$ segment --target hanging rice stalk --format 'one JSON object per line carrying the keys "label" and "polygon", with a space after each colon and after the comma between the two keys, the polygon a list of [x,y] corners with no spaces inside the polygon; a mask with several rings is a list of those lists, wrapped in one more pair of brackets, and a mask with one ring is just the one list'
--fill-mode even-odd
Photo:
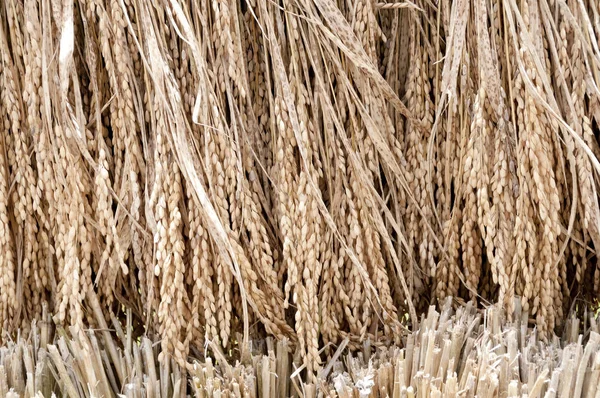
{"label": "hanging rice stalk", "polygon": [[[117,392],[137,365],[136,358],[116,359],[116,348],[99,351],[87,329],[129,323],[125,334],[161,342],[157,353],[137,353],[181,370],[179,390],[207,381],[188,366],[191,358],[209,346],[227,353],[238,348],[242,364],[269,372],[281,364],[270,356],[252,357],[251,342],[271,338],[287,342],[306,383],[318,389],[332,348],[342,344],[355,352],[367,343],[402,346],[411,330],[442,357],[428,353],[416,374],[399,352],[381,353],[387,394],[399,386],[390,382],[395,377],[447,377],[436,369],[441,358],[453,358],[457,379],[427,388],[436,395],[482,386],[468,356],[460,364],[441,336],[433,346],[418,317],[450,297],[481,309],[495,303],[505,307],[507,326],[523,312],[540,340],[549,344],[563,331],[576,299],[592,301],[600,295],[600,268],[595,251],[600,244],[599,165],[600,91],[600,5],[592,0],[333,1],[199,0],[3,0],[0,5],[0,342],[7,343],[30,335],[32,322],[40,321],[47,310],[55,326],[86,341],[60,339],[43,360],[55,363],[54,377],[66,394],[82,394],[82,381],[62,382],[73,377],[71,366],[58,365],[77,345],[95,360],[94,396]],[[541,391],[536,380],[555,379],[541,367],[515,384],[508,368],[480,388],[515,393]],[[358,386],[358,378],[329,385],[342,396]],[[167,389],[155,374],[146,388]],[[98,368],[109,361],[115,371],[105,375]],[[295,382],[262,380],[273,388]],[[478,366],[496,368],[487,356]]]}

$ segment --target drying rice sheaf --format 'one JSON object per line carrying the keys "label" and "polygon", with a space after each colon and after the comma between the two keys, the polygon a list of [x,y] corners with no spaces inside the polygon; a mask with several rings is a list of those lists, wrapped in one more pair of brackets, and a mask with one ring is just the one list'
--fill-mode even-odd
{"label": "drying rice sheaf", "polygon": [[287,341],[298,355],[306,381],[314,382],[339,343],[357,351],[367,341],[400,345],[408,330],[418,330],[420,313],[450,297],[484,307],[496,302],[506,309],[507,322],[514,322],[515,302],[544,342],[563,332],[568,311],[600,293],[600,270],[594,248],[600,245],[599,171],[600,83],[600,3],[595,0],[293,0],[1,0],[0,5],[0,321],[3,343],[28,334],[47,308],[53,323],[73,336],[115,318],[123,326],[129,311],[132,334],[160,341],[159,361],[187,367],[189,355],[210,345],[226,352],[240,346],[240,359],[249,361],[248,342],[268,337]]}

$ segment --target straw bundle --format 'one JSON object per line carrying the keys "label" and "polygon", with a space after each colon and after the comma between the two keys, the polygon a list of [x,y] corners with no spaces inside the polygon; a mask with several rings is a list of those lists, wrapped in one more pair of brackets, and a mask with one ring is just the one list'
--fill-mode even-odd
{"label": "straw bundle", "polygon": [[129,398],[146,397],[334,397],[454,397],[458,396],[501,397],[595,397],[600,393],[600,340],[598,319],[592,317],[580,328],[573,317],[562,340],[556,339],[548,344],[538,341],[528,330],[526,320],[506,323],[501,310],[493,307],[484,313],[478,312],[470,305],[453,313],[448,300],[440,314],[432,307],[422,319],[421,329],[408,335],[404,341],[404,348],[373,345],[371,341],[365,341],[357,353],[348,352],[345,339],[335,351],[331,350],[326,364],[313,384],[303,380],[301,358],[286,339],[276,342],[269,336],[265,341],[255,341],[249,361],[245,364],[227,359],[215,344],[207,350],[212,356],[193,360],[193,365],[182,369],[174,362],[157,360],[158,347],[154,348],[149,338],[134,340],[130,329],[116,328],[115,333],[88,330],[68,338],[60,328],[53,339],[51,322],[34,323],[30,340],[20,339],[0,349],[0,396],[5,397],[50,397],[54,394],[71,398],[120,396]]}
{"label": "straw bundle", "polygon": [[600,292],[600,273],[594,248],[600,245],[600,212],[597,190],[600,148],[597,139],[600,122],[600,6],[595,0],[481,0],[376,2],[365,0],[232,1],[144,0],[4,0],[0,5],[0,318],[4,342],[20,333],[26,336],[47,305],[55,323],[75,333],[131,311],[134,336],[153,336],[161,340],[160,360],[186,366],[190,352],[210,342],[226,350],[239,341],[246,361],[249,341],[271,336],[287,340],[298,350],[309,382],[314,382],[323,367],[322,347],[344,341],[357,350],[366,340],[399,345],[408,325],[417,330],[419,313],[449,296],[483,305],[496,302],[505,306],[511,322],[516,296],[523,311],[533,318],[541,339],[549,340],[562,324],[575,296],[592,297]]}

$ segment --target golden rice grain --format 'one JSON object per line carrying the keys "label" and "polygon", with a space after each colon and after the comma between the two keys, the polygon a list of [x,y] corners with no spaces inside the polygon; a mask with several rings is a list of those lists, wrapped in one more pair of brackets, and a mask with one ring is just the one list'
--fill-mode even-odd
{"label": "golden rice grain", "polygon": [[325,0],[290,2],[212,0],[208,2],[107,0],[53,1],[9,0],[0,4],[0,319],[5,339],[23,331],[48,307],[60,325],[97,326],[89,306],[118,325],[127,309],[132,311],[132,326],[161,342],[162,367],[172,359],[181,365],[206,345],[233,349],[241,342],[241,358],[248,360],[248,340],[270,335],[291,340],[309,381],[317,379],[329,347],[345,341],[355,350],[368,338],[375,344],[401,341],[405,319],[416,328],[420,311],[449,297],[481,304],[501,302],[512,320],[516,295],[544,339],[557,330],[576,297],[595,298],[600,286],[596,246],[600,245],[600,206],[598,200],[599,142],[600,10],[594,1],[481,0],[373,2]]}

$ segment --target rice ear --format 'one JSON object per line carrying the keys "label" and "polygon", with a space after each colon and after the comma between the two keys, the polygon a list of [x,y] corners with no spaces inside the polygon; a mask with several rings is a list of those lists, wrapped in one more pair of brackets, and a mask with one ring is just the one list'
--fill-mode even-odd
{"label": "rice ear", "polygon": [[[160,373],[148,362],[149,386],[154,392],[183,391],[184,375],[173,372],[174,384],[162,379],[170,368],[187,370],[198,385],[216,376],[195,372],[188,359],[212,347],[220,362],[235,356],[260,368],[260,382],[275,392],[277,367],[268,357],[253,360],[250,342],[273,337],[285,342],[298,366],[286,374],[302,375],[309,384],[293,384],[299,393],[314,393],[323,368],[336,374],[336,364],[325,365],[330,346],[342,343],[369,356],[375,344],[400,344],[410,329],[419,329],[421,316],[430,306],[453,302],[485,307],[502,302],[510,321],[530,316],[540,339],[550,342],[579,298],[594,300],[600,288],[596,246],[600,244],[600,206],[598,202],[600,15],[596,2],[577,0],[404,1],[392,2],[309,0],[293,2],[249,1],[7,0],[0,7],[0,318],[2,343],[29,332],[47,307],[55,323],[75,334],[114,319],[161,343],[155,354],[149,342],[121,362],[114,348],[88,355],[91,361],[116,363],[115,372],[99,378],[103,391],[124,382],[125,369],[142,368],[142,358],[160,357]],[[411,380],[421,366],[430,372],[442,358],[450,375],[447,391],[516,391],[511,381],[477,380],[468,372],[477,364],[463,357],[451,366],[428,340],[402,367],[403,379]],[[67,365],[59,373],[71,395],[80,393]],[[543,392],[549,374],[526,381],[534,392]],[[351,375],[367,391],[373,373],[368,370]],[[344,396],[348,382],[342,377],[333,389]],[[73,343],[96,352],[94,339]],[[51,356],[69,355],[62,341]],[[122,392],[129,394],[144,381],[139,378]],[[463,338],[467,349],[476,341]]]}

